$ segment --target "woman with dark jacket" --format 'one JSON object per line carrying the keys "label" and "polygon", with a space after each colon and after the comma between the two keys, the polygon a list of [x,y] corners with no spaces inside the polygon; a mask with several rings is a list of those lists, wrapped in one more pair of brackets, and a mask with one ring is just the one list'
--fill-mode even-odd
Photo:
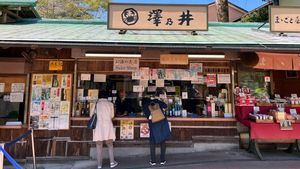
{"label": "woman with dark jacket", "polygon": [[165,141],[171,137],[171,132],[170,130],[168,121],[166,117],[162,120],[157,122],[152,122],[152,117],[151,112],[149,108],[149,106],[157,103],[162,113],[167,108],[167,104],[162,101],[160,101],[158,96],[163,92],[161,91],[157,91],[156,93],[156,97],[153,99],[147,98],[143,98],[142,103],[143,107],[143,111],[146,116],[148,120],[150,135],[149,142],[150,140],[150,149],[151,159],[149,163],[153,166],[157,164],[156,163],[155,148],[157,144],[160,144],[161,151],[160,158],[160,164],[163,165],[166,163],[165,155],[166,151],[166,143]]}

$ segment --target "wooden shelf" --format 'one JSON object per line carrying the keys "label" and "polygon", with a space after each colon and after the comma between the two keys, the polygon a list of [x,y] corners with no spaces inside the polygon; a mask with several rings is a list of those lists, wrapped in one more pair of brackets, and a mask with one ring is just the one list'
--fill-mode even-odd
{"label": "wooden shelf", "polygon": [[13,126],[7,125],[0,125],[0,129],[20,129],[28,127],[27,126],[17,125],[11,125]]}

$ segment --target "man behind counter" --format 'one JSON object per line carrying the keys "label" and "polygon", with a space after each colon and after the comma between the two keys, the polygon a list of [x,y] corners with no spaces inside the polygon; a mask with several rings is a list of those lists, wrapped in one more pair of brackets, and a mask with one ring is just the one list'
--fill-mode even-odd
{"label": "man behind counter", "polygon": [[126,116],[130,113],[132,112],[135,113],[135,111],[132,105],[132,100],[128,98],[126,98],[126,94],[124,90],[120,90],[118,93],[118,96],[115,103],[116,105],[116,116]]}

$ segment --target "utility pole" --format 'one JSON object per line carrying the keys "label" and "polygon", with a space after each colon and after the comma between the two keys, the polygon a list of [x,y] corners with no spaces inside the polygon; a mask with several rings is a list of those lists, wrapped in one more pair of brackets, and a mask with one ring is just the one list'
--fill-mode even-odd
{"label": "utility pole", "polygon": [[215,0],[216,5],[217,9],[217,18],[218,22],[229,22],[228,1],[229,0]]}

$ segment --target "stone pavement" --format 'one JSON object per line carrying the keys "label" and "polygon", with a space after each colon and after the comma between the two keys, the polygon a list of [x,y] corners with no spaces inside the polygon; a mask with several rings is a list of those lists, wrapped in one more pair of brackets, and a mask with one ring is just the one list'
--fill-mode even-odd
{"label": "stone pavement", "polygon": [[[140,169],[144,168],[149,169],[155,168],[164,169],[300,169],[300,153],[295,153],[291,154],[280,151],[263,152],[263,155],[266,161],[261,161],[254,155],[249,153],[244,150],[235,150],[233,151],[218,151],[212,152],[175,154],[167,155],[167,164],[163,166],[159,165],[152,167],[150,167],[148,163],[149,159],[149,156],[125,157],[115,159],[119,162],[119,166],[115,169]],[[38,169],[95,169],[97,168],[95,160],[90,160],[86,158],[79,159],[65,158],[61,158],[56,160],[50,159],[52,160],[43,159],[45,160],[38,160]],[[103,168],[109,168],[109,164],[108,159],[104,160],[104,164]],[[24,168],[32,169],[32,164],[28,163],[24,164]]]}

